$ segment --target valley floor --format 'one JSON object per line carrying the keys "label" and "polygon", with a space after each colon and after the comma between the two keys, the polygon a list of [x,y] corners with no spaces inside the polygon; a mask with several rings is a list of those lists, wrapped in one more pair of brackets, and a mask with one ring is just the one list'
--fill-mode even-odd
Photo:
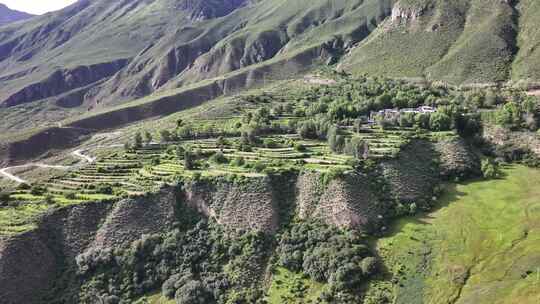
{"label": "valley floor", "polygon": [[400,220],[396,225],[391,236],[381,239],[377,243],[377,248],[384,261],[388,271],[388,280],[379,282],[372,286],[370,293],[376,293],[385,288],[393,294],[393,303],[413,304],[418,303],[473,303],[477,304],[514,303],[518,304],[540,303],[540,170],[531,169],[520,166],[505,168],[503,178],[489,181],[477,181],[448,187],[439,207],[436,211],[417,217]]}

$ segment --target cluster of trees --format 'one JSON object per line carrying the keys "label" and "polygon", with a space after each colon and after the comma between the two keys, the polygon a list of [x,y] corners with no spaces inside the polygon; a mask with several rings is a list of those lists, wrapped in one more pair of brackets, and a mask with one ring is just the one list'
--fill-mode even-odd
{"label": "cluster of trees", "polygon": [[164,235],[143,236],[141,240],[134,242],[127,250],[117,249],[111,250],[97,249],[89,251],[77,257],[78,274],[82,282],[82,286],[78,295],[73,295],[79,303],[97,303],[101,301],[113,304],[133,303],[136,298],[161,288],[163,295],[179,304],[246,303],[254,303],[264,295],[258,286],[259,278],[255,278],[258,268],[267,257],[269,250],[267,237],[258,233],[247,233],[240,235],[225,234],[218,225],[201,220],[194,212],[186,210],[182,219],[179,219],[179,229]]}
{"label": "cluster of trees", "polygon": [[371,254],[363,239],[356,232],[332,227],[316,221],[298,222],[282,235],[278,249],[279,259],[279,265],[292,271],[304,273],[316,281],[330,284],[329,290],[322,295],[322,300],[329,303],[356,303],[358,291],[362,284],[378,271],[376,259]]}
{"label": "cluster of trees", "polygon": [[534,131],[538,130],[540,118],[540,106],[537,99],[533,97],[516,97],[511,101],[506,103],[497,111],[496,118],[498,124],[513,130],[525,128]]}
{"label": "cluster of trees", "polygon": [[9,192],[5,191],[1,188],[0,189],[0,206],[5,206],[9,203],[10,199],[10,195]]}

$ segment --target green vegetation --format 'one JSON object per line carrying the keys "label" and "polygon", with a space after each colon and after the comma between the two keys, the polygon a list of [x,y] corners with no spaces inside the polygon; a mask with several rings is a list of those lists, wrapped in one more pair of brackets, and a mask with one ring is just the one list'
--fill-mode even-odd
{"label": "green vegetation", "polygon": [[448,186],[445,195],[440,199],[437,211],[415,217],[400,220],[393,229],[392,234],[377,241],[377,248],[389,272],[388,278],[373,285],[369,293],[371,297],[387,298],[387,303],[443,303],[447,302],[502,303],[536,303],[538,299],[538,258],[539,260],[538,228],[540,197],[537,186],[540,181],[540,171],[520,166],[506,168],[503,172],[503,178],[489,181],[478,181],[455,186]]}

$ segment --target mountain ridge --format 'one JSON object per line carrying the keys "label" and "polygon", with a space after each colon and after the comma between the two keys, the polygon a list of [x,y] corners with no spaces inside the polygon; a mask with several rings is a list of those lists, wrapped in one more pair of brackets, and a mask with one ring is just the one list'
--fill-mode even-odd
{"label": "mountain ridge", "polygon": [[20,11],[11,9],[6,5],[2,3],[0,3],[0,26],[7,25],[7,24],[19,21],[28,19],[34,17],[35,15]]}

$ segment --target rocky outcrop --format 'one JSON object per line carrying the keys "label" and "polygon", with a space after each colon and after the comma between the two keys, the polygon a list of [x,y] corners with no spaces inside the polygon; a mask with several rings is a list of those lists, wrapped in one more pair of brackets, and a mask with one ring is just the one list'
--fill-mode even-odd
{"label": "rocky outcrop", "polygon": [[411,22],[415,22],[417,19],[423,15],[425,8],[421,7],[416,4],[411,5],[406,2],[408,1],[401,1],[396,4],[393,9],[391,16],[391,20],[393,24],[402,24]]}

